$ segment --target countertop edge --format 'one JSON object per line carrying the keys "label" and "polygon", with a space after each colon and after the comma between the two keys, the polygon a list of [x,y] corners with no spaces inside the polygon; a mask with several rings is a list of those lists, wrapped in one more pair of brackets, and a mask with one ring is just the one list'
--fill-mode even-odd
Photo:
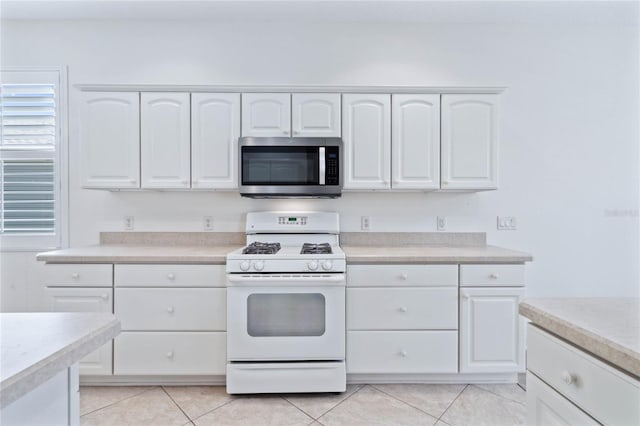
{"label": "countertop edge", "polygon": [[119,334],[121,327],[120,320],[114,317],[109,322],[86,335],[67,347],[63,348],[14,375],[5,379],[0,384],[0,408],[4,408],[29,392],[47,381],[64,369],[72,365]]}
{"label": "countertop edge", "polygon": [[640,364],[634,351],[619,344],[599,334],[593,332],[547,311],[531,305],[524,301],[519,304],[519,314],[531,320],[532,323],[558,336],[583,350],[620,369],[640,379]]}

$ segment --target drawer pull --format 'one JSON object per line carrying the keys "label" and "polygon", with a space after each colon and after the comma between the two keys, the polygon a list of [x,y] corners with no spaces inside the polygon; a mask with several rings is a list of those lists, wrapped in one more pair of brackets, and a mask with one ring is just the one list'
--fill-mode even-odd
{"label": "drawer pull", "polygon": [[72,279],[76,280],[79,279],[80,276],[79,273],[72,273],[71,275]]}
{"label": "drawer pull", "polygon": [[408,311],[407,307],[403,306],[402,306],[397,309],[401,312],[406,313]]}
{"label": "drawer pull", "polygon": [[567,371],[563,371],[561,375],[561,379],[568,385],[575,384],[576,380],[576,376],[572,374]]}
{"label": "drawer pull", "polygon": [[102,294],[101,297],[104,300],[108,300],[109,298],[108,294]]}
{"label": "drawer pull", "polygon": [[403,273],[400,275],[400,279],[402,280],[406,280],[408,279],[408,275],[407,273]]}
{"label": "drawer pull", "polygon": [[405,350],[401,350],[399,353],[400,356],[403,357],[407,357],[408,354],[407,353]]}
{"label": "drawer pull", "polygon": [[174,308],[175,307],[171,306],[167,308],[167,312],[170,314],[174,313]]}
{"label": "drawer pull", "polygon": [[496,273],[492,273],[488,276],[492,279],[498,279],[499,277],[500,276]]}
{"label": "drawer pull", "polygon": [[172,281],[175,280],[175,274],[171,273],[170,272],[167,276],[168,279]]}
{"label": "drawer pull", "polygon": [[172,359],[174,357],[174,353],[173,351],[169,351],[168,353],[167,351],[166,357],[170,359]]}

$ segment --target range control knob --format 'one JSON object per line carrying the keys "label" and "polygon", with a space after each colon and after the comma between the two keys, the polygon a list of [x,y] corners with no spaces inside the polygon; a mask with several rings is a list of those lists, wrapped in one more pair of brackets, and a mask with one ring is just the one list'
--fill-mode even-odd
{"label": "range control knob", "polygon": [[321,265],[323,270],[331,270],[333,266],[332,261],[328,260],[324,260]]}
{"label": "range control knob", "polygon": [[307,264],[308,269],[314,271],[318,269],[318,262],[314,260],[310,261]]}
{"label": "range control knob", "polygon": [[264,268],[264,262],[259,260],[253,264],[253,268],[257,271],[262,271]]}
{"label": "range control knob", "polygon": [[239,266],[242,271],[248,271],[250,267],[250,263],[249,262],[245,260],[246,261],[242,261]]}

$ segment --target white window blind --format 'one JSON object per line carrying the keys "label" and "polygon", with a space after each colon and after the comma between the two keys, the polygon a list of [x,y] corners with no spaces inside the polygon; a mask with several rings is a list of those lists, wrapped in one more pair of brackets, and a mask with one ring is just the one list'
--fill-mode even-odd
{"label": "white window blind", "polygon": [[60,72],[26,71],[3,71],[0,86],[0,230],[2,237],[3,249],[42,249],[61,246],[60,212],[62,183],[60,169],[61,132]]}

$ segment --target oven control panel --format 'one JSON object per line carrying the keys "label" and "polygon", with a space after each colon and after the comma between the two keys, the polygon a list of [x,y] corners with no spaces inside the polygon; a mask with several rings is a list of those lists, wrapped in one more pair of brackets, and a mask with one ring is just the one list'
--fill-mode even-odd
{"label": "oven control panel", "polygon": [[281,225],[298,225],[303,226],[307,224],[307,219],[309,219],[305,216],[279,216],[278,219],[278,224]]}

